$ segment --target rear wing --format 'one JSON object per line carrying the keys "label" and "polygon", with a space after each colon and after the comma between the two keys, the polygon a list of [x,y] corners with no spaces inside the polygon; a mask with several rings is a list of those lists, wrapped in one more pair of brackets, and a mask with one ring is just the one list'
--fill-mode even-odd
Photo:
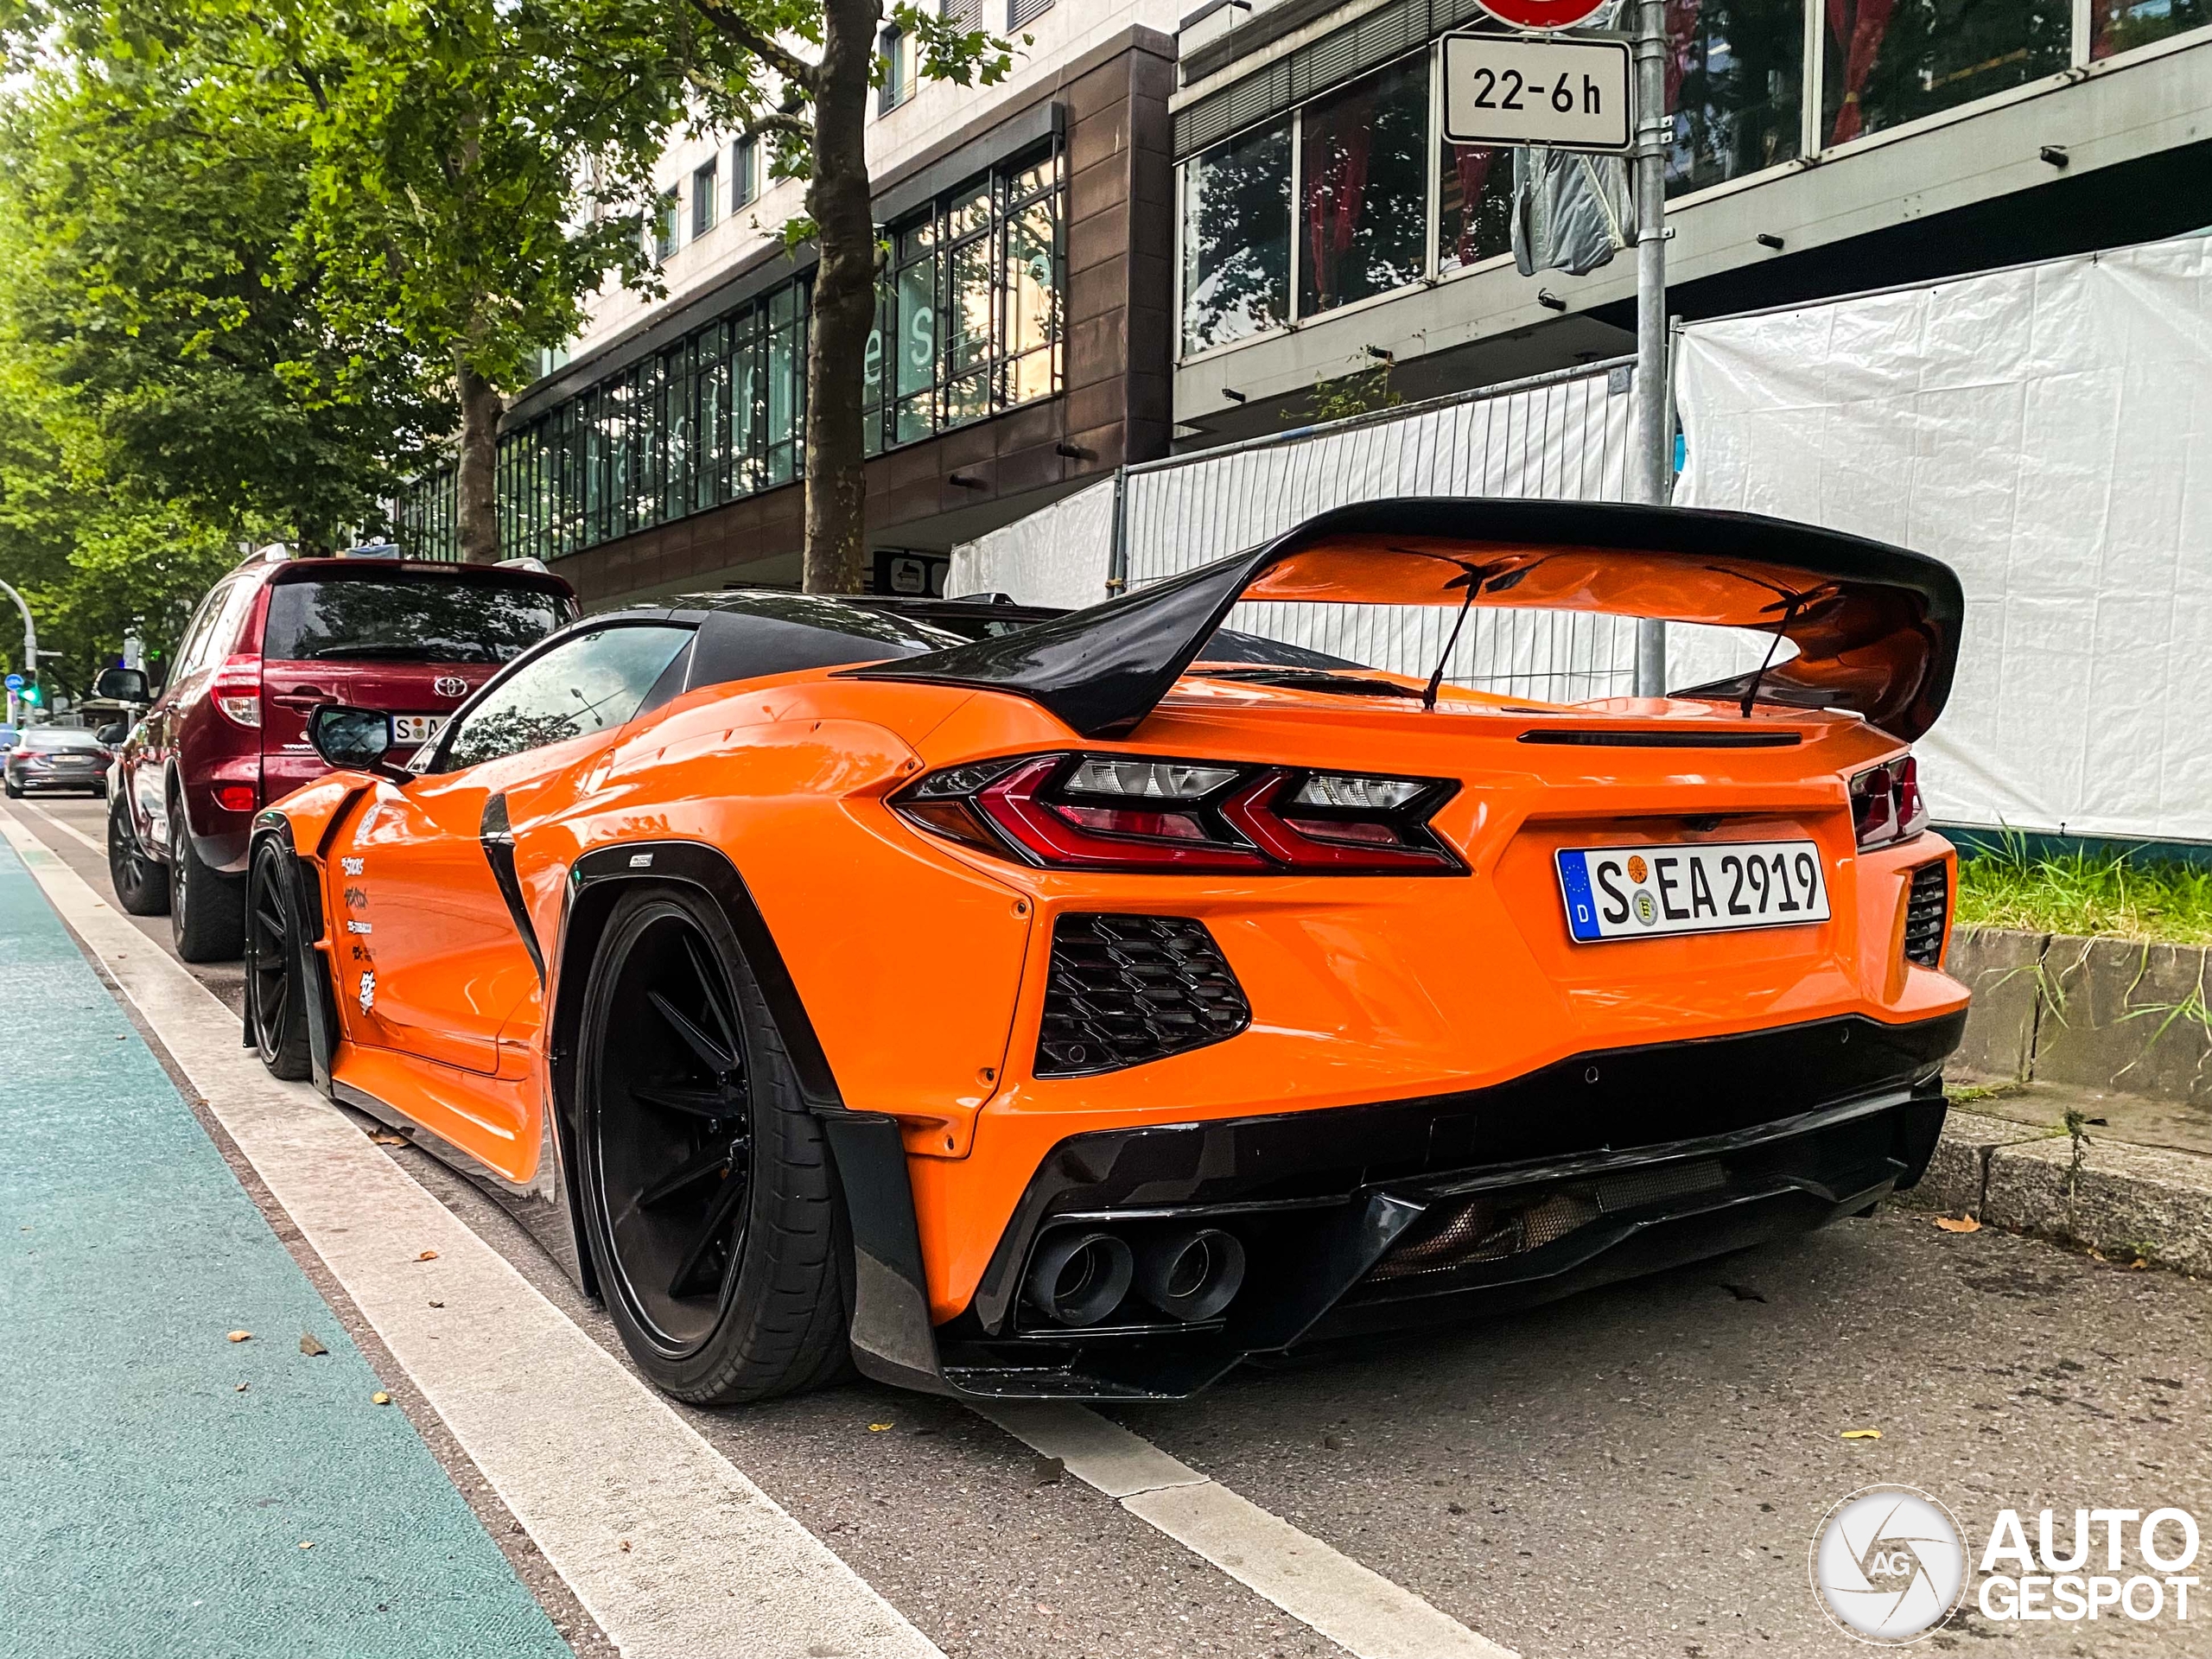
{"label": "rear wing", "polygon": [[1795,708],[1848,709],[1907,742],[1926,731],[1941,714],[1951,686],[1963,613],[1962,591],[1950,568],[1934,559],[1870,540],[1762,515],[1616,504],[1421,497],[1361,503],[1320,514],[1273,542],[1109,601],[991,639],[850,671],[856,677],[961,684],[1028,697],[1085,738],[1125,734],[1149,714],[1198,655],[1235,605],[1243,599],[1580,611],[1758,629],[1790,639],[1798,654],[1764,671],[1674,693],[1689,698],[1738,702],[1754,687],[1759,702]]}

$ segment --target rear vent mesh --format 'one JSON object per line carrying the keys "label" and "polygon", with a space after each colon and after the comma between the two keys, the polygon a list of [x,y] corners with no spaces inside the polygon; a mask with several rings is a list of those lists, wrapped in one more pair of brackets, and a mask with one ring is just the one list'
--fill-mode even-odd
{"label": "rear vent mesh", "polygon": [[1917,868],[1911,874],[1903,950],[1905,959],[1929,969],[1940,967],[1948,899],[1947,861],[1939,861]]}
{"label": "rear vent mesh", "polygon": [[1206,927],[1196,919],[1169,917],[1066,913],[1056,920],[1044,1012],[1033,1071],[1039,1077],[1084,1075],[1146,1062],[1235,1036],[1249,1024],[1250,1010],[1243,993]]}

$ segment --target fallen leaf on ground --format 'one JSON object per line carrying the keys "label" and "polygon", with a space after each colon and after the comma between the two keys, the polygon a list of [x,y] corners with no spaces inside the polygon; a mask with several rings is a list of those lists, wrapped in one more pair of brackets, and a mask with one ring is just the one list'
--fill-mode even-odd
{"label": "fallen leaf on ground", "polygon": [[235,1330],[226,1333],[226,1340],[233,1344],[241,1343],[251,1338],[252,1332],[243,1330]]}
{"label": "fallen leaf on ground", "polygon": [[406,1137],[397,1135],[379,1133],[372,1135],[371,1138],[375,1144],[388,1146],[402,1146],[409,1144]]}
{"label": "fallen leaf on ground", "polygon": [[630,1552],[632,1548],[631,1541],[623,1538],[619,1543],[620,1549],[625,1553]]}
{"label": "fallen leaf on ground", "polygon": [[314,1357],[325,1355],[329,1351],[311,1333],[303,1333],[299,1343],[300,1351],[304,1355]]}
{"label": "fallen leaf on ground", "polygon": [[1847,1440],[1878,1440],[1882,1438],[1882,1433],[1878,1429],[1854,1429],[1841,1432],[1841,1438]]}
{"label": "fallen leaf on ground", "polygon": [[446,1306],[442,1300],[429,1300],[428,1306],[432,1308],[442,1308]]}
{"label": "fallen leaf on ground", "polygon": [[382,1406],[391,1404],[391,1396],[385,1391],[379,1390],[373,1393],[371,1397],[372,1404]]}
{"label": "fallen leaf on ground", "polygon": [[894,1426],[889,1423],[871,1423],[868,1426],[869,1433],[882,1433],[889,1430]]}
{"label": "fallen leaf on ground", "polygon": [[422,1250],[416,1259],[419,1261],[428,1261],[437,1259],[439,1253],[435,1249]]}
{"label": "fallen leaf on ground", "polygon": [[234,1391],[241,1392],[247,1391],[248,1384],[243,1382],[235,1385]]}
{"label": "fallen leaf on ground", "polygon": [[1955,1218],[1941,1215],[1935,1218],[1935,1225],[1942,1230],[1958,1234],[1974,1233],[1981,1230],[1982,1224],[1969,1214]]}
{"label": "fallen leaf on ground", "polygon": [[311,1549],[315,1547],[312,1541],[303,1541],[298,1546],[299,1549],[305,1550]]}

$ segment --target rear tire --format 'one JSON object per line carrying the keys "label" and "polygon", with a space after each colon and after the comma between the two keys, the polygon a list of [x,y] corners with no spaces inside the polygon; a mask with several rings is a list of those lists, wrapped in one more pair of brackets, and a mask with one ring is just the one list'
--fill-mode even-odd
{"label": "rear tire", "polygon": [[174,946],[181,960],[194,963],[234,960],[243,955],[245,923],[245,882],[214,868],[200,857],[192,840],[181,800],[173,802],[170,815],[169,907]]}
{"label": "rear tire", "polygon": [[296,938],[284,896],[289,874],[287,856],[277,842],[267,841],[256,851],[249,872],[245,927],[251,950],[245,983],[248,1022],[259,1059],[274,1076],[285,1080],[305,1079],[312,1071],[305,999],[308,992],[302,954],[305,942]]}
{"label": "rear tire", "polygon": [[21,799],[24,798],[24,791],[11,780],[4,782],[4,791],[6,798],[10,799]]}
{"label": "rear tire", "polygon": [[739,944],[716,906],[683,888],[643,888],[616,901],[587,983],[578,1045],[578,1166],[586,1236],[604,1300],[633,1359],[656,1386],[693,1404],[731,1405],[823,1386],[849,1376],[850,1249],[841,1194],[821,1128],[808,1112],[791,1062]]}
{"label": "rear tire", "polygon": [[129,914],[149,917],[167,912],[170,894],[166,874],[158,864],[146,857],[127,817],[126,802],[120,795],[111,802],[107,830],[107,849],[111,883],[121,907]]}

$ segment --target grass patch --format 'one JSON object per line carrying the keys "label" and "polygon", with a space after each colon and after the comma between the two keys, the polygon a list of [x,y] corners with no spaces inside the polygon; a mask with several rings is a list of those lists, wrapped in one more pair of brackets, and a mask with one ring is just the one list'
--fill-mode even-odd
{"label": "grass patch", "polygon": [[2212,870],[2181,863],[2139,860],[2123,852],[2031,855],[2024,841],[2009,837],[1999,849],[1961,852],[1956,920],[1960,925],[2199,944],[2212,944]]}

